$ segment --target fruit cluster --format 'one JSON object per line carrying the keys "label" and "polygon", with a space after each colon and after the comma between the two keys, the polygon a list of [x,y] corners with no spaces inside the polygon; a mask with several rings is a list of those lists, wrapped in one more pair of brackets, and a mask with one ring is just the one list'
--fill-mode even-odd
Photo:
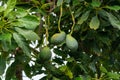
{"label": "fruit cluster", "polygon": [[72,51],[76,51],[78,48],[78,44],[77,40],[73,37],[72,38],[71,34],[69,34],[65,35],[67,34],[63,31],[59,32],[61,33],[55,33],[51,38],[51,43],[58,45],[59,44],[63,43],[65,41],[66,44],[68,48]]}

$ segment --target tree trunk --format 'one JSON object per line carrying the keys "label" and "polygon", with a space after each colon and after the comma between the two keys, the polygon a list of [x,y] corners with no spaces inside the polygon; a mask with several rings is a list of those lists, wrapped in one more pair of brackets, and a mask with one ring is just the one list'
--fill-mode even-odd
{"label": "tree trunk", "polygon": [[22,73],[22,66],[21,65],[17,65],[16,68],[16,76],[17,80],[23,80],[23,79],[22,76],[23,78]]}

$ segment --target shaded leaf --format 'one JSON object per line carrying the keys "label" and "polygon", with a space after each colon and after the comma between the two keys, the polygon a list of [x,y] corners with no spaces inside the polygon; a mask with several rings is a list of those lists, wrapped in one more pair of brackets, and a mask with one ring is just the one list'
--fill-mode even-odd
{"label": "shaded leaf", "polygon": [[24,65],[24,71],[27,77],[31,78],[32,77],[31,74],[31,68],[29,64],[25,64],[27,65]]}
{"label": "shaded leaf", "polygon": [[73,80],[83,80],[83,77],[77,77]]}
{"label": "shaded leaf", "polygon": [[96,72],[96,69],[95,64],[96,63],[92,62],[89,64],[89,68],[94,72]]}
{"label": "shaded leaf", "polygon": [[4,40],[1,41],[2,43],[1,42],[3,51],[8,51],[10,46],[9,45],[7,41],[2,41]]}
{"label": "shaded leaf", "polygon": [[40,39],[38,35],[34,32],[31,30],[26,30],[16,27],[15,30],[20,34],[26,38],[26,39],[31,40],[33,41],[38,40]]}
{"label": "shaded leaf", "polygon": [[66,3],[70,3],[71,0],[65,0]]}
{"label": "shaded leaf", "polygon": [[5,58],[3,58],[0,54],[0,75],[4,74],[6,67],[6,62]]}
{"label": "shaded leaf", "polygon": [[120,21],[116,18],[118,17],[116,17],[110,13],[107,13],[107,15],[112,26],[116,28],[120,29]]}
{"label": "shaded leaf", "polygon": [[23,39],[19,34],[15,33],[13,33],[13,37],[16,42],[18,45],[28,57],[31,57],[30,52],[28,48],[25,44],[26,44],[23,40]]}
{"label": "shaded leaf", "polygon": [[11,80],[11,79],[14,75],[15,74],[16,62],[13,62],[8,68],[6,72],[5,79],[6,80]]}
{"label": "shaded leaf", "polygon": [[9,33],[4,33],[0,35],[0,39],[2,43],[1,42],[2,46],[2,47],[4,51],[8,51],[11,45],[11,41],[12,35]]}
{"label": "shaded leaf", "polygon": [[4,13],[4,16],[7,16],[14,8],[16,4],[16,0],[8,0],[7,5],[7,7]]}
{"label": "shaded leaf", "polygon": [[85,75],[85,76],[80,75],[80,76],[75,78],[74,80],[91,80],[91,77],[89,75]]}
{"label": "shaded leaf", "polygon": [[100,0],[92,0],[91,6],[92,5],[94,7],[100,7],[101,4]]}
{"label": "shaded leaf", "polygon": [[91,11],[86,11],[80,18],[77,23],[77,24],[81,24],[88,19],[90,12]]}
{"label": "shaded leaf", "polygon": [[100,24],[100,22],[97,16],[96,16],[92,17],[92,18],[89,25],[91,29],[94,29],[95,30],[99,28]]}

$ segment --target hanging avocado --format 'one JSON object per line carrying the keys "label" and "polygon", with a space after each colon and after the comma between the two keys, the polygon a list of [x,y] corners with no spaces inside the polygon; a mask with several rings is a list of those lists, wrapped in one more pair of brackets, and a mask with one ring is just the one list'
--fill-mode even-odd
{"label": "hanging avocado", "polygon": [[69,49],[73,51],[76,51],[78,48],[78,43],[76,39],[69,34],[66,36],[66,44]]}
{"label": "hanging avocado", "polygon": [[50,48],[46,46],[47,47],[43,47],[40,52],[39,55],[40,60],[41,60],[45,61],[50,60],[52,54]]}
{"label": "hanging avocado", "polygon": [[64,41],[66,37],[66,33],[63,31],[59,32],[61,33],[55,33],[51,38],[51,43],[56,44],[60,44]]}

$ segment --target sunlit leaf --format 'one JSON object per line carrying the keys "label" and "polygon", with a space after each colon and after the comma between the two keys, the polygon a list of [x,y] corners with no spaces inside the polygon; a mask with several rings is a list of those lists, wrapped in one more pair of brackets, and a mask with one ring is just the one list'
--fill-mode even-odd
{"label": "sunlit leaf", "polygon": [[2,6],[0,6],[0,12],[4,11],[4,7]]}
{"label": "sunlit leaf", "polygon": [[61,80],[55,77],[53,77],[53,80]]}
{"label": "sunlit leaf", "polygon": [[101,66],[100,67],[101,72],[107,73],[107,71],[105,67]]}
{"label": "sunlit leaf", "polygon": [[16,13],[16,17],[18,17],[18,18],[26,16],[28,13],[25,9],[21,8],[17,8],[17,11],[15,11]]}
{"label": "sunlit leaf", "polygon": [[108,9],[117,11],[120,10],[120,6],[119,5],[115,5],[113,6],[106,6],[107,9],[108,7]]}
{"label": "sunlit leaf", "polygon": [[12,35],[9,33],[4,33],[0,35],[0,40],[2,40],[10,42],[11,45],[11,41]]}
{"label": "sunlit leaf", "polygon": [[111,72],[108,72],[107,75],[108,75],[110,79],[118,79],[116,80],[120,79],[120,74]]}
{"label": "sunlit leaf", "polygon": [[116,28],[120,29],[120,20],[116,19],[118,18],[116,17],[110,13],[107,13],[107,15],[112,26]]}
{"label": "sunlit leaf", "polygon": [[7,5],[7,7],[4,13],[4,16],[7,16],[14,8],[16,4],[16,0],[8,0]]}
{"label": "sunlit leaf", "polygon": [[17,20],[16,22],[12,22],[11,25],[15,26],[24,27],[27,29],[31,29],[34,30],[39,24],[39,19],[38,21],[37,17],[33,16],[28,15],[30,16],[26,16]]}
{"label": "sunlit leaf", "polygon": [[18,45],[28,57],[31,57],[30,52],[28,48],[25,44],[26,44],[23,39],[19,34],[15,33],[13,33],[13,37],[14,39]]}
{"label": "sunlit leaf", "polygon": [[41,6],[41,9],[45,9],[53,4],[52,2],[44,4]]}
{"label": "sunlit leaf", "polygon": [[62,66],[61,65],[60,70],[66,74],[64,75],[67,75],[71,80],[73,78],[73,74],[70,69],[66,66]]}
{"label": "sunlit leaf", "polygon": [[90,12],[91,11],[86,11],[80,18],[77,23],[77,24],[81,24],[88,19]]}
{"label": "sunlit leaf", "polygon": [[63,0],[58,0],[57,2],[57,6],[60,6],[62,4]]}
{"label": "sunlit leaf", "polygon": [[96,16],[92,17],[92,18],[89,25],[91,29],[94,29],[95,30],[99,28],[100,24],[100,22],[97,16]]}
{"label": "sunlit leaf", "polygon": [[31,40],[33,41],[41,39],[39,37],[34,31],[30,30],[26,30],[16,27],[15,30],[20,34],[26,38],[26,39]]}
{"label": "sunlit leaf", "polygon": [[71,62],[75,61],[74,60],[74,58],[67,58],[66,61]]}

